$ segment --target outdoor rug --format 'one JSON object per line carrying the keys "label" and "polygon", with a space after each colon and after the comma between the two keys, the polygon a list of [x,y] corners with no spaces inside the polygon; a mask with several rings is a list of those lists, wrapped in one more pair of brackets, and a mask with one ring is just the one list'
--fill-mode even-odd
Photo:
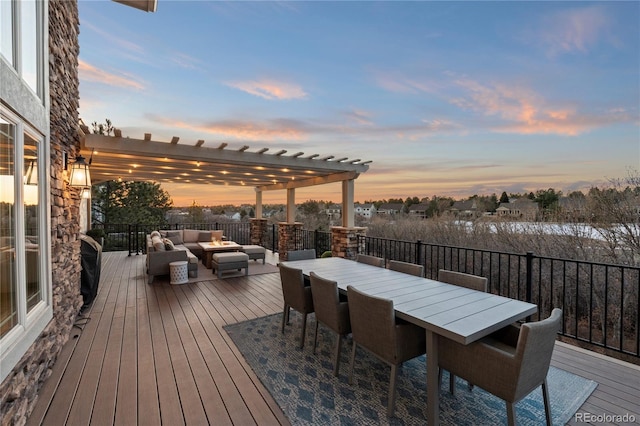
{"label": "outdoor rug", "polygon": [[[317,351],[313,355],[314,315],[309,316],[306,344],[303,350],[298,349],[302,315],[291,311],[291,324],[286,327],[284,335],[280,331],[281,313],[226,326],[225,329],[256,374],[294,425],[376,425],[380,424],[401,425],[426,425],[426,365],[424,356],[405,363],[398,373],[395,417],[387,419],[386,412],[390,367],[360,348],[357,352],[353,386],[348,384],[349,363],[352,340],[343,342],[339,377],[333,377],[333,353],[334,335],[321,325]],[[440,402],[440,417],[443,424],[466,425],[506,424],[506,409],[503,401],[477,387],[470,391],[464,381],[457,377],[455,397],[448,392],[448,373],[444,373]],[[593,391],[597,383],[551,366],[548,378],[553,424],[565,424]],[[519,425],[539,425],[544,423],[544,411],[540,387],[516,405],[517,421]]]}
{"label": "outdoor rug", "polygon": [[[252,260],[249,261],[248,276],[280,272],[277,266],[267,263],[263,265],[261,260],[256,261]],[[198,282],[216,280],[218,279],[217,274],[214,274],[211,269],[207,269],[201,261],[198,264],[198,277],[189,277],[188,283],[194,283]],[[240,271],[225,271],[222,275],[222,279],[234,277],[243,277],[245,273],[244,268]],[[170,279],[169,275],[164,275],[154,277],[154,283],[156,282],[169,283]]]}

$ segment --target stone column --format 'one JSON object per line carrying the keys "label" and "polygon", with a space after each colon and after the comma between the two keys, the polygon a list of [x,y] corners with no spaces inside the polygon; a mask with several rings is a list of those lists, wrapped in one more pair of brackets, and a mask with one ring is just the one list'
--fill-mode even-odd
{"label": "stone column", "polygon": [[302,230],[303,224],[298,222],[291,223],[281,222],[278,225],[278,242],[279,260],[284,261],[288,260],[288,253],[289,251],[302,249],[302,239],[300,230]]}
{"label": "stone column", "polygon": [[355,260],[358,253],[363,251],[364,247],[359,247],[360,241],[360,237],[366,235],[367,227],[337,227],[331,227],[332,239],[331,245],[332,249],[332,256]]}
{"label": "stone column", "polygon": [[250,220],[250,238],[251,244],[257,245],[264,246],[265,235],[267,228],[267,219],[258,218],[254,218]]}

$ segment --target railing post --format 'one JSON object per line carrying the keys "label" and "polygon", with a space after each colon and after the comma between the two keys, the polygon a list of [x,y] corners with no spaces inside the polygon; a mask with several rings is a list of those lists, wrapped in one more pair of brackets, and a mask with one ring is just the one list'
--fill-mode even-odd
{"label": "railing post", "polygon": [[[415,263],[417,264],[421,264],[422,254],[422,244],[421,240],[417,240],[416,242],[415,255]],[[425,271],[426,269],[426,264],[425,266]]]}
{"label": "railing post", "polygon": [[319,238],[319,233],[317,228],[315,231],[314,229],[314,249],[317,251],[315,252],[321,255],[323,253],[319,253],[319,246],[318,242]]}
{"label": "railing post", "polygon": [[[532,294],[533,272],[533,260],[534,256],[533,252],[530,251],[526,253],[526,294],[525,296],[528,303],[532,303]],[[527,317],[527,321],[531,321],[531,316]]]}
{"label": "railing post", "polygon": [[139,224],[136,223],[134,229],[135,234],[134,241],[134,246],[136,253],[136,255],[139,255],[140,240],[139,231]]}
{"label": "railing post", "polygon": [[272,224],[272,252],[274,252],[275,254],[277,248],[276,246],[277,242],[276,231],[276,225],[274,224]]}
{"label": "railing post", "polygon": [[132,225],[130,224],[128,224],[127,240],[128,250],[128,256],[131,256],[131,229]]}

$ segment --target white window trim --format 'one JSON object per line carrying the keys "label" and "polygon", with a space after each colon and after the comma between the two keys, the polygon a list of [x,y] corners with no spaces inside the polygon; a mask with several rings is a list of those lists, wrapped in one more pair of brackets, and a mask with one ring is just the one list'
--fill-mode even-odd
{"label": "white window trim", "polygon": [[[0,113],[8,121],[16,126],[16,160],[23,157],[25,131],[39,141],[40,146],[38,150],[39,160],[38,173],[39,183],[39,208],[44,210],[44,214],[38,214],[39,236],[38,244],[41,248],[40,268],[42,300],[26,314],[26,290],[20,290],[24,295],[24,307],[19,307],[18,325],[6,334],[0,341],[0,383],[8,376],[51,321],[53,317],[53,301],[51,259],[51,173],[49,125],[50,106],[49,95],[49,66],[48,55],[49,37],[48,2],[39,2],[37,23],[40,34],[38,42],[38,94],[22,79],[22,90],[27,89],[44,107],[45,124],[40,132],[27,125],[24,119],[5,108],[4,99],[0,99]],[[24,216],[22,208],[16,210],[16,248],[24,249]],[[15,172],[17,177],[24,173],[22,162],[17,162]],[[15,37],[19,39],[20,25],[16,24],[13,29]],[[14,44],[14,55],[20,55],[20,48]],[[16,185],[22,184],[21,179],[16,179]],[[20,272],[25,283],[24,272]],[[20,111],[22,105],[15,110]],[[13,60],[18,61],[19,57]],[[10,66],[17,73],[14,67]]]}
{"label": "white window trim", "polygon": [[[41,252],[39,266],[40,270],[42,299],[28,314],[26,310],[26,280],[24,268],[19,268],[17,279],[19,284],[17,289],[18,303],[18,324],[0,340],[0,383],[6,378],[35,341],[53,317],[52,300],[52,280],[50,242],[51,235],[50,230],[51,216],[50,211],[50,145],[48,136],[39,134],[35,130],[24,124],[20,118],[1,106],[0,113],[4,119],[15,125],[15,176],[22,176],[24,172],[23,158],[24,152],[24,136],[25,132],[39,142],[38,159],[39,176],[43,178],[38,186],[39,196],[39,206],[38,223],[39,229],[38,242]],[[24,208],[22,200],[22,192],[19,187],[22,183],[21,179],[15,179],[16,206],[20,206],[16,210],[14,219],[17,260],[17,264],[25,265],[24,246],[25,231],[24,226]]]}

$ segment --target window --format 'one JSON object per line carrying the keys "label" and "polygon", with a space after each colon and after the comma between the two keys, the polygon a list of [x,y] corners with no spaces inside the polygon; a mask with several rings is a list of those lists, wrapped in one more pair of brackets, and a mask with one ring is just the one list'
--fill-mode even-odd
{"label": "window", "polygon": [[40,246],[40,220],[41,213],[39,192],[40,170],[37,164],[41,162],[39,158],[39,150],[40,142],[34,137],[24,132],[24,155],[23,160],[24,166],[23,189],[24,241],[26,291],[27,313],[43,300],[42,282],[40,265],[42,262]]}
{"label": "window", "polygon": [[42,30],[44,26],[42,17],[43,11],[43,2],[34,0],[13,1],[9,0],[0,0],[0,54],[15,70],[31,90],[41,98],[44,90],[43,77],[42,53],[44,48]]}
{"label": "window", "polygon": [[[21,318],[23,308],[26,316],[42,301],[44,295],[42,272],[44,261],[41,248],[41,234],[40,230],[43,216],[45,212],[40,203],[39,186],[42,167],[37,166],[42,162],[39,154],[41,141],[28,132],[23,132],[21,136],[16,138],[18,126],[0,117],[0,198],[0,285],[3,297],[0,301],[0,339],[15,327],[24,322]],[[16,165],[18,158],[16,149],[19,144],[23,144],[23,176],[17,175]]]}
{"label": "window", "polygon": [[0,1],[0,53],[10,65],[13,65],[13,12],[12,1]]}
{"label": "window", "polygon": [[0,289],[2,296],[0,300],[0,338],[17,325],[17,305],[15,251],[15,202],[14,191],[15,183],[13,177],[15,173],[13,160],[14,154],[14,140],[15,126],[7,122],[0,117],[0,176],[1,180],[0,185]]}
{"label": "window", "polygon": [[39,69],[38,62],[39,52],[38,41],[39,37],[38,30],[40,26],[38,24],[38,12],[37,14],[38,5],[35,0],[23,0],[19,3],[21,4],[20,13],[21,22],[20,26],[21,32],[21,74],[26,83],[31,87],[33,91],[39,94]]}
{"label": "window", "polygon": [[50,284],[49,239],[47,229],[48,197],[45,191],[48,153],[45,138],[16,116],[3,109],[0,112],[0,292],[0,359],[1,369],[0,380],[2,380],[36,338],[52,316]]}

